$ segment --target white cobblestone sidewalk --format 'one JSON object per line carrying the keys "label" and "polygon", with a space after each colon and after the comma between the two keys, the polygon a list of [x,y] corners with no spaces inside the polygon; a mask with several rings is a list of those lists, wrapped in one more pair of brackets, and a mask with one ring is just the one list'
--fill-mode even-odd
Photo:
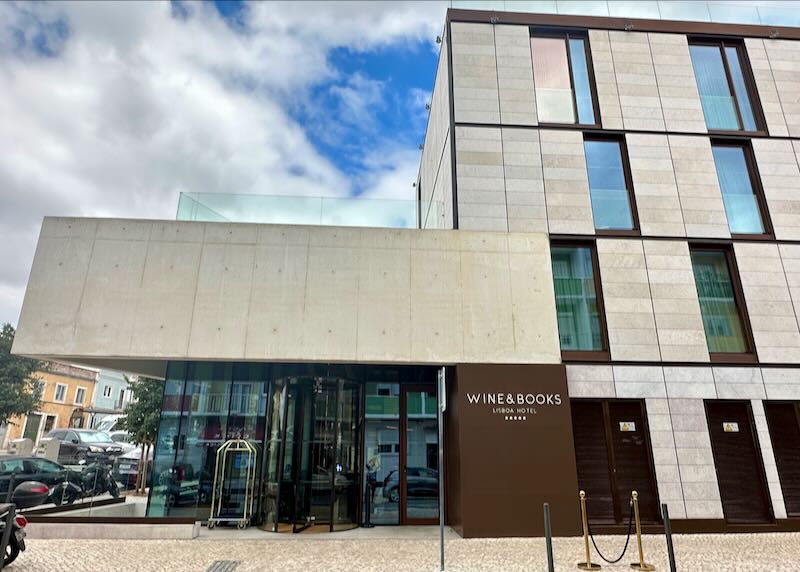
{"label": "white cobblestone sidewalk", "polygon": [[[358,539],[336,540],[335,533],[324,539],[303,539],[296,536],[279,540],[230,540],[226,537],[189,540],[29,540],[29,548],[8,571],[13,572],[142,571],[204,572],[217,560],[239,561],[236,572],[266,571],[285,572],[350,572],[354,571],[405,572],[438,571],[438,541],[430,538],[414,539]],[[723,571],[800,571],[800,533],[737,535],[675,535],[678,570]],[[457,572],[528,572],[546,570],[544,539],[456,539],[447,540],[447,570]],[[582,559],[582,538],[559,539],[554,540],[557,571],[576,570],[575,563]],[[664,537],[646,536],[645,541],[645,557],[660,570],[668,570]],[[604,552],[619,553],[625,537],[598,537],[598,544]],[[637,559],[634,537],[627,554],[620,564],[603,566],[603,570],[631,570],[629,564]]]}

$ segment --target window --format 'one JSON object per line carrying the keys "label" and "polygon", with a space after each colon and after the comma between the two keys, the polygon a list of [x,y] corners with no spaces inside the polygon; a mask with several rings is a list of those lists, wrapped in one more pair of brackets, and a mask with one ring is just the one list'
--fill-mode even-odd
{"label": "window", "polygon": [[745,330],[743,317],[740,310],[742,306],[734,287],[728,250],[691,249],[691,257],[708,349],[713,358],[713,354],[749,353],[750,347]]}
{"label": "window", "polygon": [[587,170],[595,229],[600,230],[634,230],[636,226],[631,201],[631,192],[632,186],[623,142],[617,139],[586,137],[584,143]]}
{"label": "window", "polygon": [[712,143],[712,150],[721,191],[730,231],[733,235],[742,234],[768,234],[763,215],[766,211],[759,185],[758,177],[753,172],[752,162],[749,148],[738,144],[722,143]]}
{"label": "window", "polygon": [[54,397],[54,401],[59,402],[64,402],[66,398],[67,386],[63,384],[57,384],[56,387]]}
{"label": "window", "polygon": [[84,403],[85,396],[86,390],[82,387],[78,387],[77,389],[76,387],[75,400],[75,404],[79,405]]}
{"label": "window", "polygon": [[599,123],[596,110],[587,52],[588,38],[584,35],[573,33],[560,33],[554,34],[542,33],[531,37],[531,47],[538,119],[540,123],[574,124],[595,125]]}
{"label": "window", "polygon": [[598,298],[597,285],[594,271],[595,265],[593,248],[589,246],[553,245],[551,252],[559,334],[562,351],[591,351],[596,352],[606,350],[604,329],[601,323],[601,313]]}
{"label": "window", "polygon": [[105,387],[104,385],[103,396],[107,398],[110,397],[111,397],[112,389],[112,387],[108,385],[106,385]]}
{"label": "window", "polygon": [[748,86],[754,82],[745,67],[742,46],[728,41],[719,41],[707,42],[695,42],[690,45],[690,52],[696,80],[707,127],[710,130],[734,130],[759,131],[761,121],[756,116],[754,103],[755,98]]}

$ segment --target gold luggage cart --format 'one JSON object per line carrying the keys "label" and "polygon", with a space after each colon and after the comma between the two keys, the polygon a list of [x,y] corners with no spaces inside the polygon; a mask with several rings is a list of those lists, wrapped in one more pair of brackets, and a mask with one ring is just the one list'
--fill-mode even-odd
{"label": "gold luggage cart", "polygon": [[[229,440],[222,444],[216,452],[215,468],[212,493],[211,512],[208,522],[208,528],[213,529],[216,524],[223,522],[235,522],[238,528],[242,529],[249,525],[253,514],[256,474],[257,448],[247,440],[237,438]],[[245,470],[244,487],[241,514],[233,516],[227,515],[223,517],[225,483],[227,474],[231,467],[231,461],[239,454],[246,462]]]}

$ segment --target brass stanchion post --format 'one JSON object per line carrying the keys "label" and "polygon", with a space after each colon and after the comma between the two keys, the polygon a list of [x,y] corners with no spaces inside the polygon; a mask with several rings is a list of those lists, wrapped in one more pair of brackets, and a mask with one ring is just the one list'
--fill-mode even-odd
{"label": "brass stanchion post", "polygon": [[633,569],[645,571],[655,571],[655,566],[644,562],[644,558],[641,534],[641,527],[638,502],[638,491],[632,491],[632,499],[634,511],[639,558],[639,562],[630,564]]}
{"label": "brass stanchion post", "polygon": [[600,565],[591,563],[591,559],[589,543],[589,538],[588,523],[586,507],[586,494],[582,489],[579,494],[580,498],[580,502],[582,523],[585,549],[585,561],[577,563],[577,567],[582,570],[597,570],[602,569]]}

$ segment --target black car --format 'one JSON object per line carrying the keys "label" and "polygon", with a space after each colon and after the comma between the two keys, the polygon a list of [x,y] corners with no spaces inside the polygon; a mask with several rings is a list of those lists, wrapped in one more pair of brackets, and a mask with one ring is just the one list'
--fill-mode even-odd
{"label": "black car", "polygon": [[106,433],[94,430],[80,429],[56,429],[50,431],[46,437],[60,442],[58,461],[65,465],[76,464],[83,460],[90,462],[96,459],[106,459],[113,458],[123,453],[123,447],[111,439]]}
{"label": "black car", "polygon": [[67,473],[67,468],[58,463],[40,457],[20,456],[0,456],[0,502],[5,502],[12,476],[14,477],[14,487],[25,481],[36,481],[45,483],[51,490],[58,484],[63,482]]}
{"label": "black car", "polygon": [[[409,497],[436,497],[439,493],[439,472],[433,469],[422,467],[408,467],[406,472],[407,478],[406,488]],[[399,472],[393,469],[384,480],[382,490],[383,496],[392,502],[396,502],[400,499],[399,488]]]}

